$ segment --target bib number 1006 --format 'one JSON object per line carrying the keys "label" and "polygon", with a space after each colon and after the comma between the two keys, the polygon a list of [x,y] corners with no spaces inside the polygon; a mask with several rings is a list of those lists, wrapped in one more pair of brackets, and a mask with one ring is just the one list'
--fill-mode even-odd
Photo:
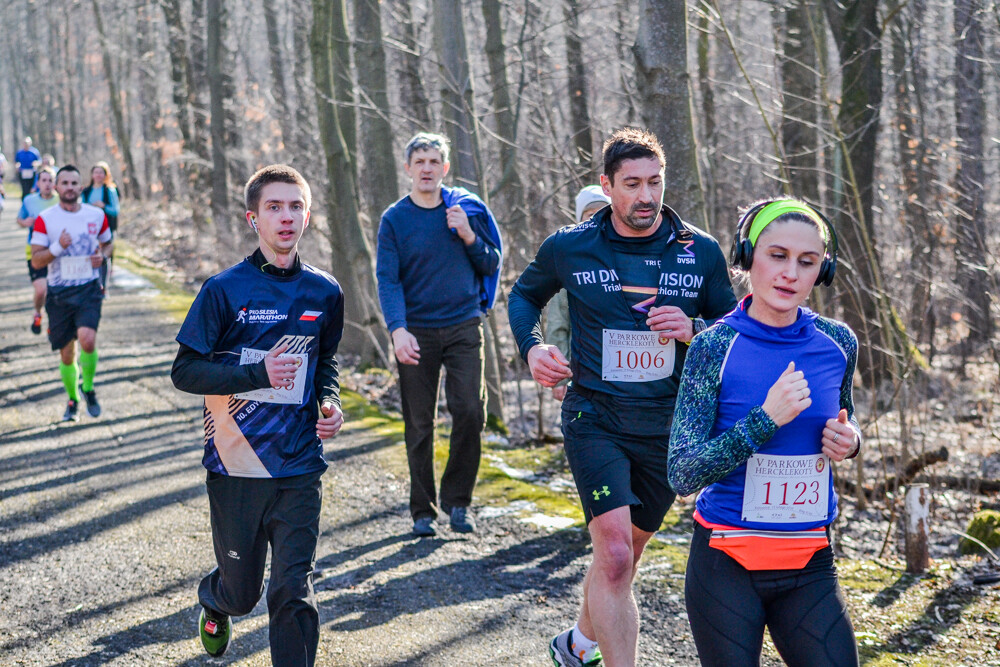
{"label": "bib number 1006", "polygon": [[665,367],[666,363],[664,351],[661,350],[654,353],[647,351],[638,352],[634,350],[620,350],[614,350],[617,358],[617,366],[619,369],[626,368],[633,370],[641,370],[660,369]]}

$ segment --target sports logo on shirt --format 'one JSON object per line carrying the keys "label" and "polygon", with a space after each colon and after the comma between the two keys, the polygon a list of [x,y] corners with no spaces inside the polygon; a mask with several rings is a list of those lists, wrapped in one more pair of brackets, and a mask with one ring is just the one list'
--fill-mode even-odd
{"label": "sports logo on shirt", "polygon": [[322,315],[322,311],[307,310],[300,316],[299,321],[314,321]]}
{"label": "sports logo on shirt", "polygon": [[91,235],[97,235],[98,233],[98,227],[96,223],[88,223],[88,233]]}
{"label": "sports logo on shirt", "polygon": [[247,308],[243,306],[240,310],[237,315],[236,322],[239,323],[246,323]]}
{"label": "sports logo on shirt", "polygon": [[684,246],[684,254],[678,255],[676,259],[677,263],[684,264],[695,264],[696,262],[693,248],[695,241],[690,239],[689,241],[679,241],[679,245]]}

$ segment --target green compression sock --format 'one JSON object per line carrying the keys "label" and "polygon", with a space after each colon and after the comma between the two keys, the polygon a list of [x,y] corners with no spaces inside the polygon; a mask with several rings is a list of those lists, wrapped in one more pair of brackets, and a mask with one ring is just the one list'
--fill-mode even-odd
{"label": "green compression sock", "polygon": [[60,362],[60,374],[65,388],[70,399],[74,401],[78,400],[78,392],[77,388],[79,379],[79,370],[75,362],[72,364],[67,365]]}
{"label": "green compression sock", "polygon": [[98,357],[98,353],[96,349],[91,352],[80,351],[80,365],[82,373],[82,382],[83,390],[88,392],[93,390],[94,380],[96,372]]}

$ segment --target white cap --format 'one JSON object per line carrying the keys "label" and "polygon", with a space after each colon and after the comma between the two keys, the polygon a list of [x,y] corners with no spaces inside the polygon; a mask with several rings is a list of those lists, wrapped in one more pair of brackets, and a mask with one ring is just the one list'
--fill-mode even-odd
{"label": "white cap", "polygon": [[575,222],[582,222],[581,218],[585,210],[590,206],[596,203],[609,204],[611,200],[608,196],[604,194],[602,187],[598,185],[590,185],[583,188],[578,194],[576,198],[576,213]]}

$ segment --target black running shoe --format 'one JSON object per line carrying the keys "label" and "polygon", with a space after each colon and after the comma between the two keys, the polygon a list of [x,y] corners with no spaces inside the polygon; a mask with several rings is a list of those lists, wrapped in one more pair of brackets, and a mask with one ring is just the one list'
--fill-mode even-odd
{"label": "black running shoe", "polygon": [[63,422],[74,421],[79,421],[78,410],[78,401],[74,400],[69,400],[63,416]]}
{"label": "black running shoe", "polygon": [[98,402],[95,390],[82,391],[86,403],[87,411],[90,416],[95,418],[100,416],[101,412],[101,407]]}
{"label": "black running shoe", "polygon": [[474,519],[468,515],[466,507],[453,507],[450,511],[450,525],[453,531],[461,533],[471,533],[475,531],[476,527]]}

